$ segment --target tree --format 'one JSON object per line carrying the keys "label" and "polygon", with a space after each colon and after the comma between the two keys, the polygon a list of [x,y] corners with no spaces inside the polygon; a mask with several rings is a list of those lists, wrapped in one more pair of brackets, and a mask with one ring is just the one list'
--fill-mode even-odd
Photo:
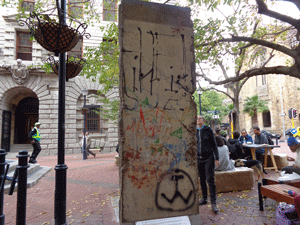
{"label": "tree", "polygon": [[118,26],[114,23],[112,23],[107,26],[101,28],[104,32],[103,41],[99,46],[93,47],[85,47],[86,52],[85,54],[87,65],[83,68],[82,75],[92,78],[93,81],[98,82],[102,85],[102,89],[97,91],[100,97],[99,99],[104,105],[107,110],[102,111],[103,116],[110,119],[115,120],[117,119],[119,110],[119,100],[115,98],[108,98],[110,94],[118,91],[117,87],[119,86],[119,68],[118,61],[119,55],[118,32]]}
{"label": "tree", "polygon": [[[240,81],[246,78],[260,75],[277,74],[282,74],[300,78],[300,58],[298,57],[300,53],[299,41],[300,23],[300,19],[295,19],[288,15],[278,12],[269,9],[272,3],[267,4],[262,0],[256,0],[256,4],[252,5],[247,1],[240,0],[224,1],[225,5],[232,7],[233,11],[229,16],[222,13],[220,1],[212,0],[191,0],[191,2],[214,12],[214,14],[223,15],[226,17],[222,20],[218,18],[210,18],[205,21],[195,20],[195,48],[197,52],[197,57],[199,61],[204,62],[208,61],[212,63],[212,69],[230,55],[236,56],[241,51],[246,51],[247,54],[239,56],[235,58],[235,66],[237,70],[241,65],[242,59],[246,60],[249,67],[242,67],[243,71],[239,75],[212,81],[209,83],[217,85]],[[285,55],[286,60],[282,65],[270,66],[266,66],[266,62],[274,57],[274,54],[280,54]],[[262,15],[275,19],[272,23],[267,25],[263,23]],[[286,1],[294,3],[294,7],[300,8],[300,0],[288,0]],[[256,61],[264,60],[262,64],[256,65]],[[266,51],[263,49],[267,49],[268,57],[264,55]]]}
{"label": "tree", "polygon": [[[235,112],[236,116],[235,128],[238,130],[240,130],[239,119],[240,109],[240,105],[239,100],[240,92],[245,83],[247,82],[249,78],[246,78],[241,81],[227,84],[227,88],[231,91],[227,92],[223,91],[214,87],[212,87],[208,88],[219,92],[224,94],[225,95],[230,99],[231,99],[233,103],[232,108],[231,110]],[[224,78],[228,78],[227,70],[226,69],[222,62],[218,64],[222,70]],[[210,83],[213,81],[204,74],[201,74],[200,76]],[[240,70],[238,70],[235,75],[237,78],[240,74]]]}
{"label": "tree", "polygon": [[[214,90],[204,89],[206,88],[202,89],[201,100],[201,107],[202,115],[208,123],[213,123],[211,124],[217,125],[213,122],[216,120],[211,117],[215,114],[209,113],[206,111],[211,111],[215,110],[220,111],[219,116],[221,117],[217,120],[219,124],[223,119],[224,116],[228,116],[229,111],[227,106],[224,106],[223,101],[225,98],[224,94],[218,93],[218,92]],[[197,110],[199,115],[199,96],[196,91],[193,96],[197,105]]]}
{"label": "tree", "polygon": [[263,100],[259,99],[260,98],[256,95],[255,95],[251,97],[247,97],[245,101],[243,112],[245,112],[249,114],[252,118],[252,127],[254,126],[258,126],[258,122],[257,113],[259,112],[263,112],[268,111],[268,109],[267,102]]}

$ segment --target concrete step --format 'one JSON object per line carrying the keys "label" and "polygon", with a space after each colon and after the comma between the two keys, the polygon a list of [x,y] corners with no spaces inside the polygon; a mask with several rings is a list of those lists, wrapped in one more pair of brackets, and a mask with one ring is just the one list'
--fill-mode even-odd
{"label": "concrete step", "polygon": [[31,144],[14,144],[10,146],[10,152],[15,152],[17,153],[22,150],[31,151],[32,151],[33,148]]}
{"label": "concrete step", "polygon": [[[40,179],[47,173],[53,169],[50,167],[41,166],[38,164],[33,164],[29,163],[29,167],[27,170],[27,188],[33,187],[38,181]],[[9,171],[7,175],[7,177],[11,177],[12,178],[17,165],[18,165],[18,161],[16,160],[9,160],[9,159],[5,161],[10,164]],[[11,181],[10,180],[6,180],[4,187],[4,193],[8,193],[11,185]],[[18,184],[16,181],[15,189],[13,190],[17,191],[17,188]]]}

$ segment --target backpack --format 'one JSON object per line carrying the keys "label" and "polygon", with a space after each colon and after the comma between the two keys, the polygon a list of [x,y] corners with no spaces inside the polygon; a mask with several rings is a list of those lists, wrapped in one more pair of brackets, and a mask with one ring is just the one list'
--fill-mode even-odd
{"label": "backpack", "polygon": [[270,145],[274,145],[274,141],[272,140],[270,136],[267,136],[268,144]]}
{"label": "backpack", "polygon": [[232,154],[236,152],[236,147],[235,147],[233,143],[233,145],[228,142],[227,141],[227,146],[230,153]]}

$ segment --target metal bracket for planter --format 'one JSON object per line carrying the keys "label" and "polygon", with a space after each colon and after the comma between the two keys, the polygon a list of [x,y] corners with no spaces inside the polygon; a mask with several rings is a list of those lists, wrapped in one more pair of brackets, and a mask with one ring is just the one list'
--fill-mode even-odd
{"label": "metal bracket for planter", "polygon": [[[60,53],[64,53],[73,49],[81,38],[90,38],[91,34],[85,33],[88,25],[84,23],[80,23],[79,21],[72,17],[68,17],[70,24],[61,24],[60,18],[58,23],[55,18],[60,16],[53,14],[53,8],[50,13],[46,11],[40,14],[38,14],[31,12],[29,17],[25,20],[18,20],[20,26],[25,26],[26,24],[30,31],[31,36],[35,38],[38,43],[45,49],[51,52],[54,52],[56,57]],[[78,24],[77,28],[72,27],[73,24]]]}

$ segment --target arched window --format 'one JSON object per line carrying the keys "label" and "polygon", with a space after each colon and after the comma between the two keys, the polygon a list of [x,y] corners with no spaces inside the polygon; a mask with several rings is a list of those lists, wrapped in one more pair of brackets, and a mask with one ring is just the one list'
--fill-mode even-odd
{"label": "arched window", "polygon": [[270,111],[267,111],[263,113],[263,126],[266,127],[271,127],[271,118]]}

